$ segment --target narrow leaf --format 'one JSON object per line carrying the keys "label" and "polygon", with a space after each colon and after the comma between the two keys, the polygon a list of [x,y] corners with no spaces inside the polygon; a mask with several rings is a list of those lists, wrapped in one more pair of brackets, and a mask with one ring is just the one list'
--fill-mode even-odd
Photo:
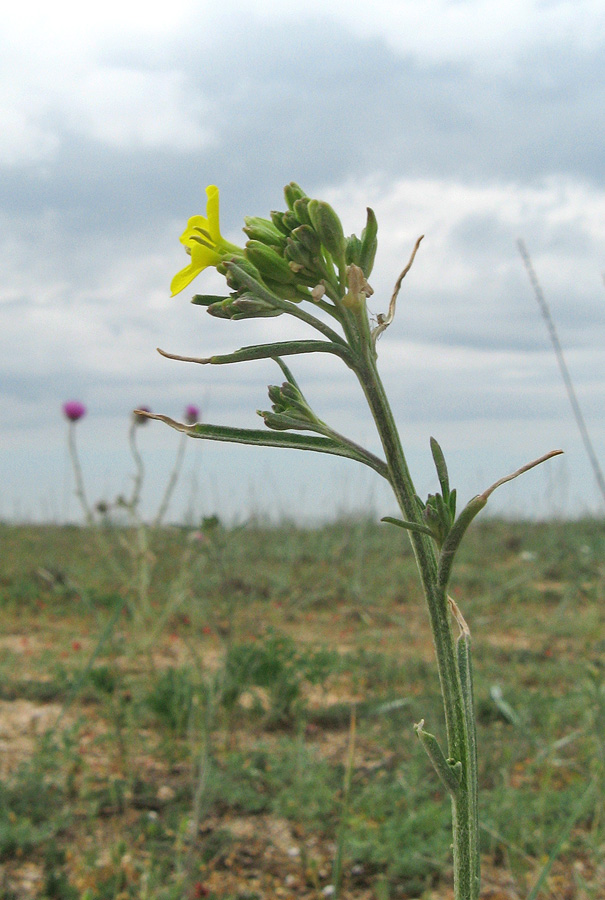
{"label": "narrow leaf", "polygon": [[462,511],[452,527],[444,542],[440,552],[439,559],[438,577],[439,583],[443,588],[447,587],[453,564],[454,558],[465,532],[474,518],[485,506],[491,494],[500,486],[516,478],[520,475],[548,460],[563,453],[563,450],[554,450],[523,466],[511,474],[500,479],[490,486],[483,493],[473,497]]}
{"label": "narrow leaf", "polygon": [[434,768],[447,791],[454,797],[457,797],[460,791],[460,780],[459,775],[461,767],[459,762],[454,764],[447,760],[435,736],[429,733],[424,730],[424,719],[418,724],[414,725],[414,729],[432,763]]}
{"label": "narrow leaf", "polygon": [[219,365],[291,355],[319,352],[332,353],[341,357],[348,365],[352,355],[346,346],[328,341],[308,341],[292,341],[246,346],[229,354],[217,355],[203,358],[183,356],[169,353],[158,348],[160,354],[171,359],[202,364]]}
{"label": "narrow leaf", "polygon": [[456,501],[457,493],[456,488],[450,491],[448,503],[451,515],[452,521],[455,520],[456,512]]}
{"label": "narrow leaf", "polygon": [[526,472],[548,460],[556,456],[563,454],[563,450],[554,450],[526,464],[511,474],[500,479],[485,490],[481,496],[487,500],[490,495],[499,487],[504,484],[515,479],[520,475]]}
{"label": "narrow leaf", "polygon": [[368,466],[385,478],[386,466],[384,462],[366,451],[348,444],[342,444],[334,439],[312,435],[305,435],[300,433],[276,432],[199,423],[192,425],[178,422],[164,415],[150,413],[144,410],[135,410],[136,414],[163,422],[178,431],[195,438],[217,441],[239,443],[251,445],[307,450],[325,453],[355,460]]}
{"label": "narrow leaf", "polygon": [[279,356],[275,356],[277,357],[273,357],[280,368],[287,382],[297,388],[301,394],[303,394],[297,382],[288,366],[287,366]]}
{"label": "narrow leaf", "polygon": [[456,552],[468,527],[477,514],[487,505],[487,497],[479,495],[471,499],[462,511],[450,530],[442,546],[439,554],[438,577],[439,584],[446,589],[449,580]]}
{"label": "narrow leaf", "polygon": [[443,498],[447,501],[449,494],[449,477],[445,458],[441,448],[435,438],[430,437],[430,447],[437,473],[442,492]]}
{"label": "narrow leaf", "polygon": [[407,530],[427,534],[432,537],[433,535],[429,527],[421,524],[397,519],[397,518],[387,516],[381,518],[381,521],[392,524]]}

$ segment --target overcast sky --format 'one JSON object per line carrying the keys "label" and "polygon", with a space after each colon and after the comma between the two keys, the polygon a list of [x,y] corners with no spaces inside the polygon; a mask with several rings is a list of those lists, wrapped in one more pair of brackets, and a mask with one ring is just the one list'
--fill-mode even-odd
{"label": "overcast sky", "polygon": [[[189,216],[204,212],[206,184],[220,185],[222,233],[241,244],[243,217],[283,208],[282,185],[296,179],[310,195],[329,200],[340,213],[347,233],[361,231],[369,204],[379,216],[379,249],[373,277],[372,313],[385,312],[394,282],[419,234],[426,236],[402,291],[396,321],[379,343],[379,359],[420,493],[435,489],[427,438],[434,433],[444,448],[455,481],[466,499],[533,457],[560,446],[567,455],[495,495],[491,507],[524,515],[603,511],[544,326],[515,244],[524,238],[548,300],[597,453],[605,461],[605,284],[605,7],[600,0],[444,0],[305,1],[141,4],[106,2],[99,4],[22,4],[0,14],[0,460],[0,518],[78,518],[65,445],[62,401],[79,398],[89,409],[77,432],[90,500],[110,499],[130,486],[127,429],[131,410],[140,403],[179,419],[187,403],[201,405],[205,421],[259,427],[255,409],[267,407],[266,385],[282,379],[270,362],[209,369],[160,358],[155,347],[190,356],[225,351],[263,338],[299,333],[285,318],[232,323],[213,319],[187,301],[192,292],[221,292],[216,272],[202,273],[191,289],[170,300],[169,280],[187,262],[178,239]],[[324,516],[367,508],[386,515],[394,506],[374,474],[329,457],[191,441],[172,514],[177,519],[185,508],[243,518],[251,511]],[[379,449],[358,388],[334,361],[304,359],[293,367],[323,418],[375,450]],[[152,422],[139,435],[148,470],[144,496],[148,514],[157,506],[179,441],[175,432]]]}

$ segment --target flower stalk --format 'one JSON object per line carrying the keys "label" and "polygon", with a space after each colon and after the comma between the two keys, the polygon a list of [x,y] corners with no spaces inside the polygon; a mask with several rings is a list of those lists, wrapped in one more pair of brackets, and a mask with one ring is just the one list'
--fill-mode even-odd
{"label": "flower stalk", "polygon": [[[451,491],[445,458],[437,442],[431,438],[431,449],[441,491],[422,501],[417,495],[391,408],[378,370],[376,342],[392,322],[402,281],[411,268],[422,238],[417,240],[409,260],[395,284],[387,313],[378,316],[372,328],[366,302],[373,292],[368,282],[377,248],[377,222],[371,209],[361,236],[345,237],[337,215],[330,205],[307,197],[299,186],[291,182],[284,190],[288,210],[271,213],[270,219],[248,219],[244,230],[250,239],[242,251],[222,245],[218,221],[218,189],[208,188],[208,232],[215,242],[202,253],[191,245],[192,265],[173,280],[173,293],[179,292],[205,265],[215,265],[225,275],[231,294],[224,297],[196,295],[192,302],[206,307],[211,315],[234,319],[288,314],[319,332],[323,339],[260,344],[218,356],[182,357],[160,351],[166,357],[207,365],[221,365],[271,357],[276,361],[287,381],[268,387],[272,410],[259,411],[267,430],[243,429],[218,425],[179,423],[166,417],[139,411],[140,415],[158,419],[192,437],[265,446],[298,448],[343,456],[369,466],[389,482],[404,519],[385,519],[408,531],[428,609],[436,655],[445,718],[446,754],[435,735],[424,730],[424,720],[414,727],[453,805],[454,900],[478,900],[480,885],[477,755],[473,696],[470,632],[462,614],[447,592],[455,556],[467,528],[496,488],[562,451],[554,451],[508,475],[471,500],[456,518],[456,490]],[[321,352],[335,354],[355,374],[374,420],[384,455],[384,460],[335,431],[313,411],[282,357]],[[200,217],[193,218],[182,238],[194,239],[191,229]],[[313,313],[302,305],[302,300],[313,305]]]}

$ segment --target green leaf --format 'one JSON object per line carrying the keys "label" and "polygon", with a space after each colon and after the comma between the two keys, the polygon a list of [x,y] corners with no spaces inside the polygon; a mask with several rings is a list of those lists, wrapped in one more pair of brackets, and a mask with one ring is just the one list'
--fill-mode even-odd
{"label": "green leaf", "polygon": [[456,502],[457,492],[454,488],[450,493],[448,500],[448,504],[451,515],[452,521],[456,520],[455,519],[456,513]]}
{"label": "green leaf", "polygon": [[402,520],[388,516],[381,518],[381,521],[398,526],[406,530],[427,534],[433,538],[433,533],[429,527],[421,524]]}
{"label": "green leaf", "polygon": [[204,359],[205,363],[216,365],[227,364],[252,360],[277,358],[276,357],[318,352],[333,353],[348,362],[350,355],[350,351],[342,345],[327,341],[309,341],[300,341],[278,342],[269,344],[253,345],[244,347],[230,354],[216,355]]}
{"label": "green leaf", "polygon": [[444,754],[435,736],[429,733],[424,730],[424,720],[421,720],[418,724],[414,725],[414,729],[432,763],[435,770],[447,791],[455,798],[459,796],[460,792],[460,781],[461,763],[446,759]]}
{"label": "green leaf", "polygon": [[487,505],[487,497],[483,495],[478,495],[471,499],[452,526],[444,541],[439,554],[438,575],[438,582],[445,589],[449,581],[455,555],[467,529],[475,517]]}
{"label": "green leaf", "polygon": [[279,356],[275,356],[277,357],[273,357],[276,363],[277,363],[281,370],[288,383],[292,385],[300,391],[300,388],[297,382],[288,366],[283,362]]}
{"label": "green leaf", "polygon": [[439,444],[432,436],[430,442],[431,451],[437,472],[439,481],[444,499],[447,501],[449,494],[449,479],[447,467],[443,453]]}
{"label": "green leaf", "polygon": [[200,423],[189,425],[178,422],[166,416],[140,410],[136,414],[163,422],[178,431],[195,438],[217,441],[239,443],[251,445],[306,450],[325,453],[351,459],[368,466],[386,478],[386,466],[384,462],[361,448],[357,448],[350,444],[343,444],[335,439],[298,433],[266,431]]}

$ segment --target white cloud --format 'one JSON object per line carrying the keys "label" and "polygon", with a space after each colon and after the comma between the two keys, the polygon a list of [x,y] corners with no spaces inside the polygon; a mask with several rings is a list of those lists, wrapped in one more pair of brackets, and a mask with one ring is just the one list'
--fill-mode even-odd
{"label": "white cloud", "polygon": [[501,301],[504,278],[522,270],[515,242],[522,237],[530,246],[534,263],[545,286],[555,285],[559,293],[566,292],[570,302],[579,295],[589,295],[599,288],[600,272],[605,260],[605,192],[571,178],[546,178],[542,184],[530,186],[511,183],[468,184],[440,179],[404,179],[394,182],[384,182],[379,178],[350,182],[321,193],[340,213],[348,231],[361,231],[366,204],[374,207],[379,223],[379,253],[374,276],[384,295],[406,261],[416,238],[421,234],[426,235],[414,267],[408,278],[414,289],[435,293],[454,290],[460,295],[475,296],[477,302],[499,293]]}
{"label": "white cloud", "polygon": [[381,39],[396,51],[435,63],[469,61],[477,68],[497,69],[508,65],[512,58],[526,53],[531,47],[559,42],[572,43],[587,51],[595,51],[605,40],[605,6],[598,0],[556,0],[548,4],[537,0],[425,0],[421,4],[414,0],[375,0],[371,3],[340,0],[327,4],[322,0],[306,0],[303,12],[299,3],[280,0],[266,0],[262,5],[246,0],[245,4],[253,8],[257,15],[270,21],[322,16],[335,19],[358,37]]}
{"label": "white cloud", "polygon": [[52,5],[42,0],[31,0],[26,4],[4,4],[2,11],[3,25],[16,37],[47,48],[50,43],[60,51],[70,46],[97,44],[108,36],[136,34],[150,36],[157,35],[166,38],[179,29],[194,15],[204,15],[210,4],[201,0],[173,0],[169,3],[152,3],[141,0],[106,0],[102,3],[83,4],[77,0],[56,0]]}
{"label": "white cloud", "polygon": [[[42,164],[53,158],[66,139],[65,126],[73,133],[119,149],[173,149],[184,152],[203,149],[214,140],[214,129],[210,126],[213,110],[211,104],[203,99],[198,88],[191,89],[177,63],[162,65],[161,45],[183,26],[190,2],[155,6],[111,2],[91,7],[66,3],[42,7],[38,18],[29,6],[16,6],[0,17],[3,28],[0,44],[0,128],[2,135],[0,166],[19,167]],[[112,60],[116,53],[140,48],[145,41],[145,64],[116,65]]]}
{"label": "white cloud", "polygon": [[202,101],[197,91],[193,96],[188,93],[184,74],[176,71],[144,71],[125,68],[97,67],[82,76],[73,87],[64,112],[73,131],[93,138],[104,144],[124,149],[154,149],[171,148],[186,151],[202,149],[213,140],[213,130],[210,126],[211,108]]}
{"label": "white cloud", "polygon": [[51,159],[59,145],[59,139],[52,129],[45,128],[35,121],[25,108],[21,108],[16,104],[10,104],[6,95],[3,106],[0,110],[0,133],[2,137],[0,144],[0,167],[10,168],[42,162]]}

